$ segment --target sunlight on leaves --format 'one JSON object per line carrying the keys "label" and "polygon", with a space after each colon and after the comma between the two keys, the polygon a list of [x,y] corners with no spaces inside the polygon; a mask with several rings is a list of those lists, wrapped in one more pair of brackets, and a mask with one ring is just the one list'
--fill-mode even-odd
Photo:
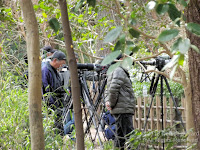
{"label": "sunlight on leaves", "polygon": [[150,1],[147,5],[146,7],[146,11],[150,11],[150,10],[154,9],[155,5],[156,7],[156,2],[154,1]]}

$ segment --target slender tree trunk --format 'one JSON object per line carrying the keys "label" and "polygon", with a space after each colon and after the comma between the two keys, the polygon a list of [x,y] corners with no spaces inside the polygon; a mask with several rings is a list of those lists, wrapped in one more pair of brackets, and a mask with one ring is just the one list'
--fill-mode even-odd
{"label": "slender tree trunk", "polygon": [[80,92],[80,87],[79,82],[77,69],[77,65],[73,48],[70,26],[69,22],[67,6],[66,0],[59,0],[59,3],[61,11],[61,16],[64,32],[64,37],[67,51],[68,61],[70,73],[72,88],[72,95],[74,110],[75,118],[76,136],[76,140],[77,150],[84,150],[84,136],[83,132],[82,113],[81,107]]}
{"label": "slender tree trunk", "polygon": [[[189,52],[189,69],[191,88],[191,95],[192,107],[194,119],[195,130],[195,134],[193,135],[196,135],[198,149],[200,149],[200,138],[199,134],[200,130],[200,54],[195,51],[192,48]],[[186,12],[187,22],[192,22],[200,24],[200,0],[190,0],[189,5]],[[187,35],[191,42],[191,44],[193,44],[197,46],[200,50],[200,38],[189,32],[187,32]],[[196,141],[191,141],[194,142]]]}
{"label": "slender tree trunk", "polygon": [[29,77],[28,89],[29,107],[29,114],[30,124],[31,144],[31,149],[34,150],[44,150],[44,136],[42,120],[42,113],[41,100],[42,96],[41,91],[41,64],[39,48],[39,36],[37,20],[36,19],[35,14],[31,0],[20,0],[20,2],[23,14],[26,30],[27,38],[26,38],[28,58],[29,65],[28,63]]}

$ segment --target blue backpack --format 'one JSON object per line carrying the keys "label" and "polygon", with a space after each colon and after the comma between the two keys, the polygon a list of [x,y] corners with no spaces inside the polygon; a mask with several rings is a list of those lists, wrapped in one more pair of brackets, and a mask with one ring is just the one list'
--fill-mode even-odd
{"label": "blue backpack", "polygon": [[114,140],[115,136],[115,134],[114,134],[116,129],[115,126],[115,120],[113,116],[111,115],[109,111],[107,111],[103,116],[104,121],[105,121],[108,126],[104,131],[105,133],[106,138],[109,140],[110,139]]}

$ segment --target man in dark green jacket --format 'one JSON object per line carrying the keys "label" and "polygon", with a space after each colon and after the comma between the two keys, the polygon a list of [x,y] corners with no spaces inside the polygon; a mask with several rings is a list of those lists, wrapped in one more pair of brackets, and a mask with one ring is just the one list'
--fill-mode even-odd
{"label": "man in dark green jacket", "polygon": [[105,99],[106,107],[115,118],[116,122],[116,135],[114,143],[115,147],[121,149],[119,150],[123,150],[126,139],[126,135],[132,131],[133,131],[133,125],[132,116],[134,115],[135,103],[135,98],[134,93],[132,87],[132,82],[131,82],[129,74],[127,70],[120,66],[121,67],[116,68],[108,77],[107,84],[107,89],[105,93],[106,97]]}

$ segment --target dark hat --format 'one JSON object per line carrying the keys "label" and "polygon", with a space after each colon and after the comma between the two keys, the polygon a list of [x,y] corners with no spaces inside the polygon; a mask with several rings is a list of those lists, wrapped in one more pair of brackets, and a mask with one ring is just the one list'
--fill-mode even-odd
{"label": "dark hat", "polygon": [[50,46],[46,46],[42,48],[44,50],[48,52],[49,52],[54,49]]}
{"label": "dark hat", "polygon": [[49,52],[51,53],[53,53],[59,50],[56,49],[50,49]]}
{"label": "dark hat", "polygon": [[52,55],[52,59],[55,58],[57,58],[59,60],[66,60],[66,55],[61,51],[57,51]]}

